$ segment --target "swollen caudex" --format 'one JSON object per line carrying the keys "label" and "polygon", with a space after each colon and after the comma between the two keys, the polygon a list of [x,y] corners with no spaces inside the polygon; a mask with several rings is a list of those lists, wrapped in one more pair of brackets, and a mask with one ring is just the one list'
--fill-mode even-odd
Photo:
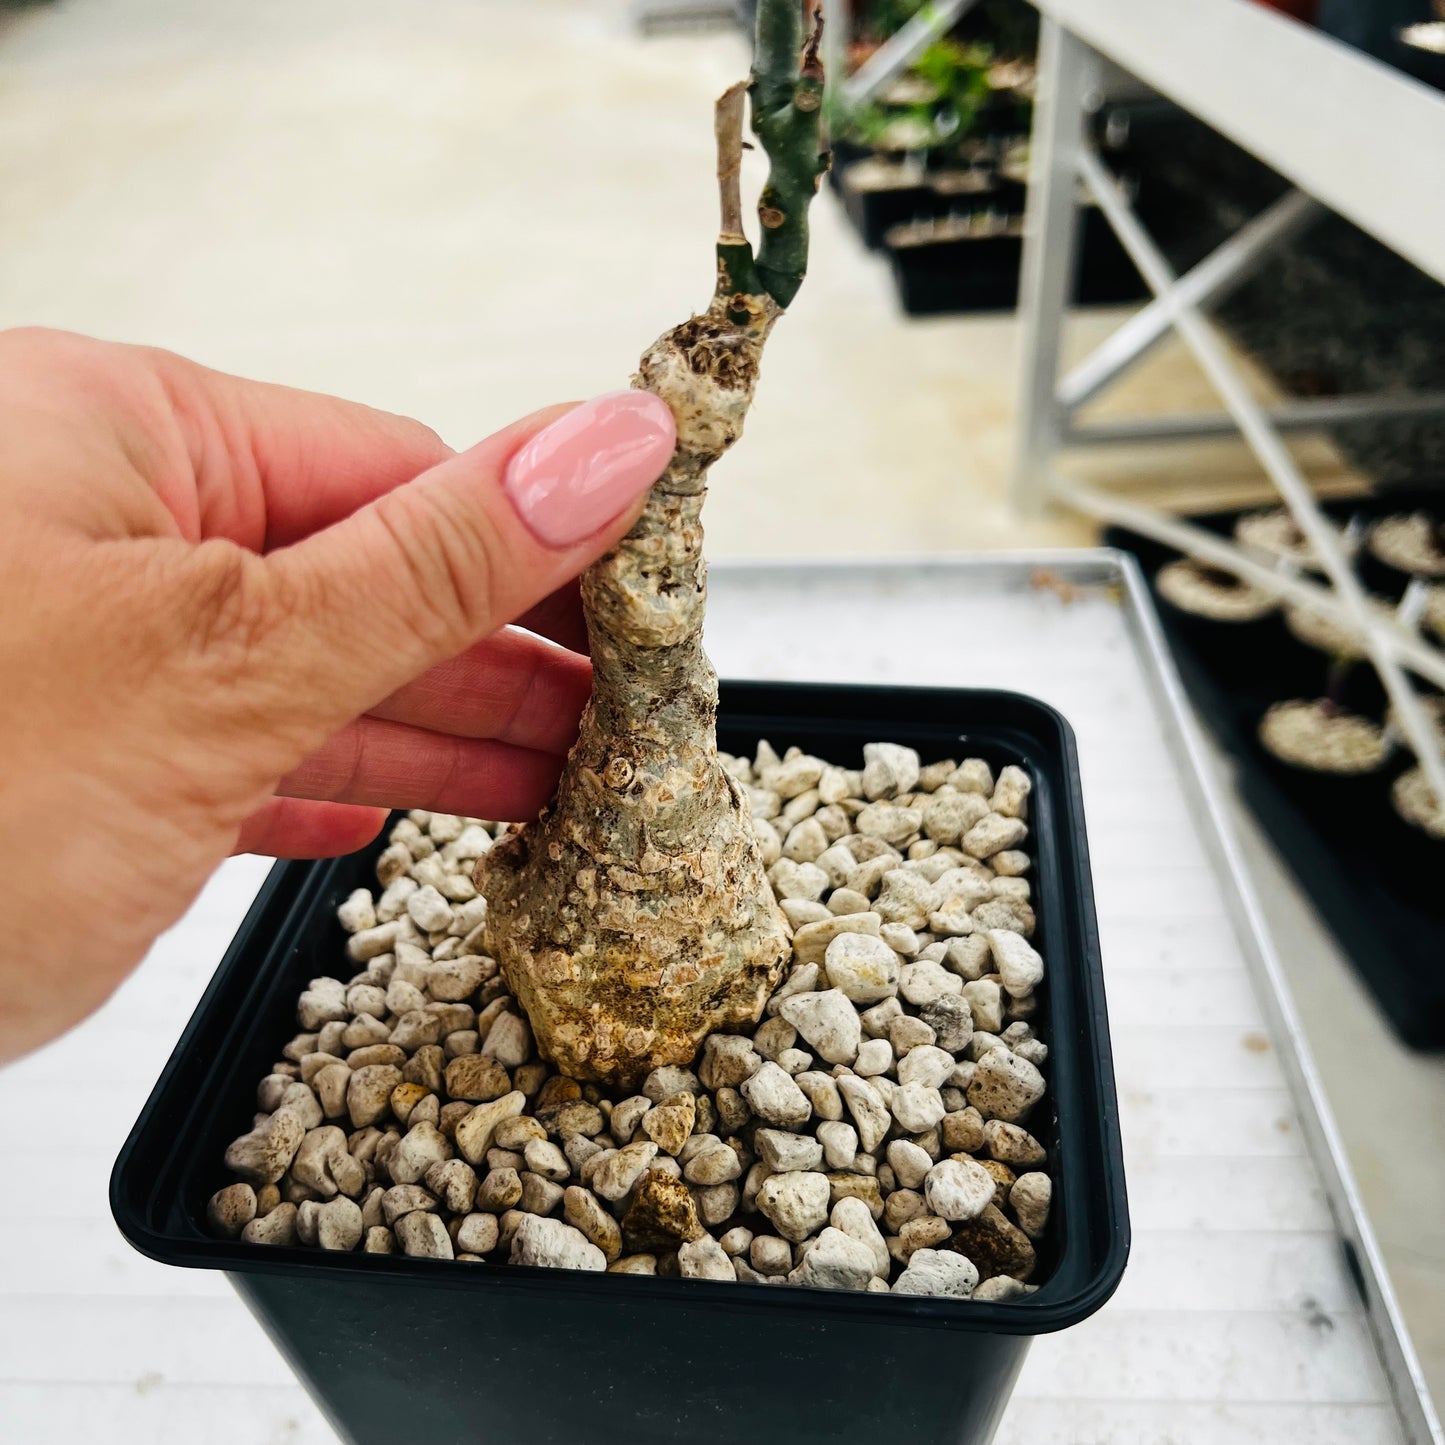
{"label": "swollen caudex", "polygon": [[[503,840],[477,867],[476,884],[488,901],[487,947],[530,1021],[542,1053],[573,1078],[633,1086],[660,1067],[687,1064],[710,1033],[756,1022],[785,965],[789,940],[741,787],[722,767],[716,752],[717,679],[700,645],[707,586],[700,515],[709,468],[740,437],[767,335],[801,282],[806,261],[806,207],[822,170],[816,117],[821,88],[816,22],[805,31],[802,4],[772,0],[761,23],[752,83],[726,91],[715,111],[721,217],[715,294],[706,310],[666,333],[645,352],[633,384],[666,400],[678,428],[676,451],[630,534],[585,573],[581,588],[593,667],[593,693],[552,805],[539,819]],[[771,164],[763,205],[764,238],[756,259],[743,233],[738,185],[745,100],[750,93],[756,131]]]}

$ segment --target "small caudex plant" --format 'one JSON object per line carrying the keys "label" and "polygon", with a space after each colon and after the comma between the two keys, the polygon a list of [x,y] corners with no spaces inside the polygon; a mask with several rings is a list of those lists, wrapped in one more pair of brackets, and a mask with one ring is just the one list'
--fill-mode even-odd
{"label": "small caudex plant", "polygon": [[[553,802],[540,818],[509,834],[478,865],[477,884],[488,900],[488,945],[529,1017],[541,1052],[574,1078],[631,1086],[659,1065],[689,1062],[706,1034],[756,1021],[780,975],[791,945],[754,837],[746,798],[716,753],[717,682],[700,640],[707,590],[700,514],[710,469],[741,435],[766,339],[803,282],[808,252],[808,208],[827,165],[819,125],[822,102],[821,17],[815,0],[759,0],[752,78],[729,89],[716,103],[717,176],[721,210],[714,294],[707,309],[664,334],[644,354],[632,384],[665,399],[676,418],[677,449],[630,534],[584,574],[581,587],[594,669],[593,693]],[[758,204],[760,242],[755,251],[744,232],[740,171],[746,114],[770,167]]]}

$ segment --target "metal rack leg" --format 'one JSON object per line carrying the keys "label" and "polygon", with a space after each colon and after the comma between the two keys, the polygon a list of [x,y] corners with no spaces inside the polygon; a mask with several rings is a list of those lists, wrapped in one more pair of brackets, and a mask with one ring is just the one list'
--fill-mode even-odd
{"label": "metal rack leg", "polygon": [[1056,396],[1064,322],[1074,279],[1078,229],[1077,182],[1079,159],[1084,146],[1087,99],[1096,73],[1096,57],[1085,44],[1050,18],[1041,20],[1037,100],[1031,150],[1019,311],[1021,323],[1021,381],[1013,496],[1019,512],[1035,516],[1044,506],[1050,466],[1060,445],[1064,415]]}
{"label": "metal rack leg", "polygon": [[1233,365],[1215,327],[1177,293],[1177,276],[1134,214],[1116,181],[1086,145],[1077,150],[1078,170],[1123,245],[1151,289],[1168,310],[1173,327],[1195,357],[1314,550],[1358,635],[1364,639],[1371,660],[1435,796],[1445,800],[1445,760],[1439,738],[1402,668],[1388,630],[1371,613],[1366,595],[1333,529],[1318,510],[1314,496],[1281,437]]}

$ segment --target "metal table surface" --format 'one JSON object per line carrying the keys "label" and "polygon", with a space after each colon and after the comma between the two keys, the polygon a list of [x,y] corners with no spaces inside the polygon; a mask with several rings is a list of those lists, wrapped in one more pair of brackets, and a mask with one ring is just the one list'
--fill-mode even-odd
{"label": "metal table surface", "polygon": [[[998,1439],[1010,1445],[1225,1445],[1301,1438],[1315,1445],[1423,1445],[1435,1432],[1403,1334],[1270,956],[1240,882],[1136,573],[1114,553],[1078,550],[1046,556],[718,566],[713,572],[708,647],[724,676],[1006,687],[1038,695],[1061,709],[1077,730],[1110,1002],[1135,1244],[1130,1265],[1116,1297],[1082,1327],[1036,1341]],[[224,866],[186,917],[102,1012],[63,1040],[4,1073],[0,1132],[0,1439],[162,1445],[314,1445],[335,1439],[266,1338],[218,1274],[166,1269],[132,1253],[109,1220],[105,1190],[110,1163],[268,865],[242,858]],[[1358,1263],[1358,1285],[1346,1262],[1346,1239]]]}

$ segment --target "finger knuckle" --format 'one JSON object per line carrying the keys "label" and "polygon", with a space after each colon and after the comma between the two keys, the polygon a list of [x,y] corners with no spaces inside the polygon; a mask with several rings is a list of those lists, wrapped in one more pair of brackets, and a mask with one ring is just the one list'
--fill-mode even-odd
{"label": "finger knuckle", "polygon": [[230,541],[211,539],[192,548],[187,562],[185,591],[180,604],[186,608],[195,652],[213,666],[235,674],[251,670],[270,641],[285,610],[275,580],[262,557]]}
{"label": "finger knuckle", "polygon": [[504,562],[496,556],[491,530],[474,517],[460,518],[444,498],[426,487],[414,487],[406,498],[404,508],[382,508],[381,518],[390,535],[391,549],[399,574],[397,584],[411,601],[410,622],[429,648],[439,655],[452,655],[506,621],[498,614],[497,603]]}

